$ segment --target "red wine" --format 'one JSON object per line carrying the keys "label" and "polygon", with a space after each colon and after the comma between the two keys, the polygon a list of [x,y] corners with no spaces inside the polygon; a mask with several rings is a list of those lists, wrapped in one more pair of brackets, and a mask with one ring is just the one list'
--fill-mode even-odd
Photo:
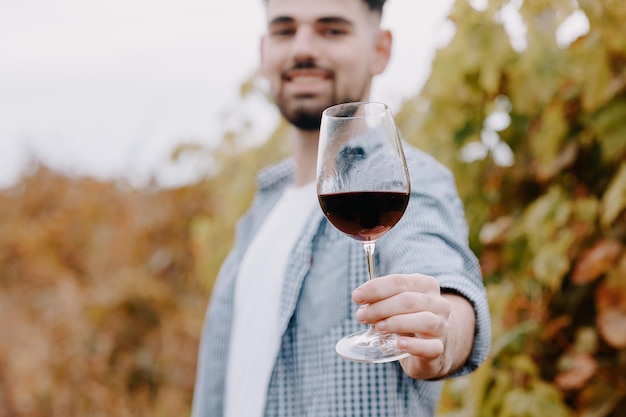
{"label": "red wine", "polygon": [[360,241],[375,241],[395,225],[403,215],[409,200],[409,194],[404,192],[372,191],[363,191],[361,192],[348,192],[319,195],[319,200],[322,210],[329,221],[339,230]]}

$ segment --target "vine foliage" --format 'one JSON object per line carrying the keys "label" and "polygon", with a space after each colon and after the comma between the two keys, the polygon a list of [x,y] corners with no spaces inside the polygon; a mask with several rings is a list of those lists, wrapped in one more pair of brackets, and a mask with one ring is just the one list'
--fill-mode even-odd
{"label": "vine foliage", "polygon": [[[448,382],[440,412],[444,416],[626,416],[626,32],[623,28],[626,10],[621,2],[608,0],[555,1],[529,0],[517,2],[490,0],[484,10],[477,11],[465,1],[457,1],[449,17],[456,27],[454,39],[435,56],[431,77],[419,95],[407,101],[397,118],[408,140],[434,154],[454,171],[470,225],[472,247],[480,258],[491,307],[494,336],[490,360],[471,377]],[[558,27],[573,13],[583,13],[589,23],[588,32],[567,45],[557,42]],[[514,48],[502,16],[515,7],[526,29],[525,43]]]}

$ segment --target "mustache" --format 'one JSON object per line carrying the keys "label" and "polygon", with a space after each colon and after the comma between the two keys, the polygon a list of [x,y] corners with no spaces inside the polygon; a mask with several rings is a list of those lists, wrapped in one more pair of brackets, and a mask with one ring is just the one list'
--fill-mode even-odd
{"label": "mustache", "polygon": [[331,78],[333,75],[333,71],[327,68],[321,67],[316,64],[313,60],[302,60],[294,63],[291,67],[287,69],[282,72],[282,78],[287,80],[293,78],[294,76],[303,72],[306,72],[327,78]]}
{"label": "mustache", "polygon": [[314,61],[315,60],[309,59],[307,60],[300,60],[295,63],[292,67],[292,69],[304,69],[317,68],[317,66]]}

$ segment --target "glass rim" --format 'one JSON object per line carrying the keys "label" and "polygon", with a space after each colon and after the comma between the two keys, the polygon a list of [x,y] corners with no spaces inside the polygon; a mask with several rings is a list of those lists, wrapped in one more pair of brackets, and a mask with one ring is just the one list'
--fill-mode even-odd
{"label": "glass rim", "polygon": [[[336,104],[325,109],[322,114],[324,117],[338,119],[356,119],[360,118],[377,116],[391,111],[388,105],[384,103],[375,101],[359,101],[357,102],[348,102]],[[351,115],[331,114],[338,109],[344,107],[361,107],[367,109],[368,106],[381,107],[380,111],[365,112],[366,114],[355,115]]]}

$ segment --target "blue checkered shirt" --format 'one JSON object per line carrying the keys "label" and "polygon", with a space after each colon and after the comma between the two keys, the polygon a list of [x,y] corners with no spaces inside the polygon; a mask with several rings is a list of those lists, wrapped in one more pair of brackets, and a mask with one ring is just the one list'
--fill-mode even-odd
{"label": "blue checkered shirt", "polygon": [[[351,292],[367,280],[365,255],[361,244],[338,231],[324,219],[321,210],[316,210],[309,220],[289,259],[283,286],[280,313],[281,344],[267,391],[265,417],[425,417],[434,415],[441,389],[442,381],[422,381],[408,377],[397,362],[381,364],[363,364],[342,360],[334,351],[335,342],[341,337],[364,328],[354,317],[357,306],[351,300]],[[411,177],[411,198],[405,216],[376,244],[376,267],[379,275],[417,272],[437,277],[441,287],[462,294],[473,304],[478,319],[471,356],[463,368],[452,376],[467,374],[477,368],[487,356],[491,339],[489,315],[485,292],[477,260],[468,247],[468,232],[463,210],[451,173],[430,156],[406,144],[405,151]],[[208,308],[200,345],[192,417],[223,417],[226,369],[235,284],[238,269],[249,242],[286,187],[293,181],[293,161],[287,160],[260,173],[259,190],[248,212],[238,223],[235,245],[222,266]],[[254,355],[254,341],[250,341],[250,355]],[[246,392],[240,392],[241,401],[246,401]]]}

